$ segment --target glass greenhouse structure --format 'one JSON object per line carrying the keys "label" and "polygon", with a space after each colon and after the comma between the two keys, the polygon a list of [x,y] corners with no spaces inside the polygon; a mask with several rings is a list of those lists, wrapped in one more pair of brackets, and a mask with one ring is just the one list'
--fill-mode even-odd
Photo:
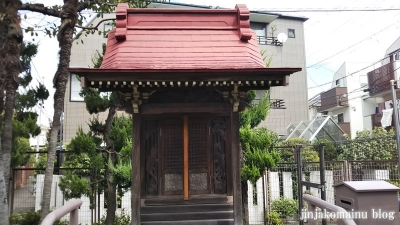
{"label": "glass greenhouse structure", "polygon": [[296,124],[291,124],[288,128],[289,134],[286,140],[294,138],[303,138],[311,142],[323,139],[329,140],[333,142],[339,141],[343,141],[343,136],[345,133],[333,119],[329,116],[324,116],[322,117],[318,117],[310,121],[302,121]]}

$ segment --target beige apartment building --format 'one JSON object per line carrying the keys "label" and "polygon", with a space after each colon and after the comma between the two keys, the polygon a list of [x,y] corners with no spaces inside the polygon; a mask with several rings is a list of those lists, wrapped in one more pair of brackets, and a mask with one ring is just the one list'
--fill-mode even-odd
{"label": "beige apartment building", "polygon": [[[305,47],[304,30],[303,25],[307,18],[281,15],[262,12],[252,12],[250,14],[251,28],[256,31],[258,38],[260,50],[265,50],[268,57],[272,57],[270,67],[295,67],[302,68],[302,71],[294,74],[290,76],[289,86],[281,87],[271,87],[270,94],[270,99],[276,103],[266,119],[260,126],[264,126],[276,132],[280,135],[287,135],[287,127],[289,124],[308,119],[308,106],[306,65],[305,54]],[[65,99],[64,107],[63,134],[64,143],[68,143],[75,135],[79,127],[82,127],[84,131],[88,131],[87,121],[95,116],[99,116],[99,118],[104,120],[107,114],[91,115],[87,112],[83,98],[78,95],[81,89],[80,82],[73,73],[69,78]],[[101,51],[102,44],[106,43],[107,39],[105,36],[96,34],[87,35],[83,34],[73,43],[71,54],[71,58],[70,67],[85,67],[89,68],[94,66],[92,60],[97,51]],[[153,3],[148,7],[159,8],[194,8],[206,10],[211,7],[174,3]],[[108,18],[115,18],[115,14],[110,14],[100,18],[95,17],[87,24],[92,25],[96,25],[102,20]],[[111,23],[105,22],[99,26],[99,30],[106,31],[112,29]],[[276,38],[281,33],[286,34],[286,41],[282,43]]]}

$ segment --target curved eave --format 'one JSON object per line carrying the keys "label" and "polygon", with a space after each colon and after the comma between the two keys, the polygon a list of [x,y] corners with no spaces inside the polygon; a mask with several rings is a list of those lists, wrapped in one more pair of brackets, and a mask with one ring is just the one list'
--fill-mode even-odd
{"label": "curved eave", "polygon": [[104,69],[82,68],[70,68],[68,72],[81,76],[82,87],[94,87],[102,89],[103,91],[115,89],[117,87],[130,87],[137,84],[140,87],[150,86],[161,87],[179,87],[208,86],[228,86],[237,84],[244,89],[251,89],[266,90],[273,86],[287,86],[289,83],[289,76],[294,73],[303,70],[300,68],[240,68],[228,69],[224,68],[218,69],[132,69]]}

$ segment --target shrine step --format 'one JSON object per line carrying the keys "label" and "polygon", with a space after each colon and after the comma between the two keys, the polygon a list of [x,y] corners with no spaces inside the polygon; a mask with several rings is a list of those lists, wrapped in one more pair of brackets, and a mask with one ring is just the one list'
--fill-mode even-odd
{"label": "shrine step", "polygon": [[146,225],[159,225],[157,224],[166,225],[234,225],[234,220],[232,219],[227,219],[223,220],[195,220],[177,221],[163,221],[145,222],[141,222],[141,224]]}
{"label": "shrine step", "polygon": [[223,204],[203,204],[181,205],[161,205],[145,206],[141,208],[141,224],[145,225],[160,224],[172,224],[183,225],[190,224],[201,225],[199,224],[210,225],[216,224],[221,225],[227,225],[234,224],[233,215],[233,205],[228,203]]}
{"label": "shrine step", "polygon": [[223,204],[228,202],[228,198],[226,196],[220,195],[205,195],[201,196],[193,196],[188,200],[182,200],[184,199],[180,196],[174,197],[169,196],[165,197],[159,197],[146,199],[144,203],[146,206],[159,205],[182,205],[203,204]]}

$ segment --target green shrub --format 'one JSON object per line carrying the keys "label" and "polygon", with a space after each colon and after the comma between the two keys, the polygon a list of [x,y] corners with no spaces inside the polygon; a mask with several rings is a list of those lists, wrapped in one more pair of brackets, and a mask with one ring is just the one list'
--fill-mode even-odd
{"label": "green shrub", "polygon": [[[121,214],[116,214],[115,219],[113,225],[130,225],[131,223],[130,215],[128,214],[123,210],[122,209]],[[94,223],[91,225],[105,225],[105,221],[106,217],[104,214],[101,219],[98,223]]]}
{"label": "green shrub", "polygon": [[[13,213],[9,219],[10,225],[39,225],[40,217],[40,211],[35,211],[37,212],[31,211],[25,211],[27,212]],[[53,225],[68,225],[69,223],[70,222],[64,221],[58,221]]]}
{"label": "green shrub", "polygon": [[269,213],[266,217],[266,221],[268,225],[284,225],[284,224],[280,218],[279,219],[279,214],[276,212],[271,212],[273,213]]}
{"label": "green shrub", "polygon": [[283,197],[279,199],[272,202],[272,210],[278,214],[279,216],[279,218],[284,218],[282,219],[293,217],[298,211],[298,204],[296,200],[284,198]]}
{"label": "green shrub", "polygon": [[[391,184],[400,188],[400,182],[396,181],[387,180],[385,181]],[[400,194],[400,191],[398,191],[398,194]]]}

